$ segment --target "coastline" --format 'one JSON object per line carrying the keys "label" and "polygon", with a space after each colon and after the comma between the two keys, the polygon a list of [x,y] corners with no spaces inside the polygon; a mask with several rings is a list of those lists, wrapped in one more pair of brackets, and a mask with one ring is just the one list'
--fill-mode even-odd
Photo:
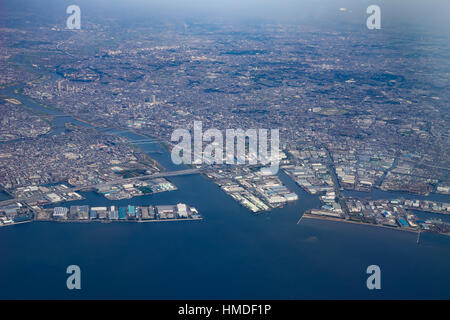
{"label": "coastline", "polygon": [[0,227],[4,227],[16,225],[27,223],[34,222],[34,220],[25,220],[27,221],[16,222],[5,224],[0,224]]}
{"label": "coastline", "polygon": [[64,223],[68,224],[73,223],[77,224],[96,223],[106,224],[113,223],[139,223],[160,222],[164,222],[187,221],[199,221],[203,220],[203,216],[198,218],[188,218],[160,219],[138,220],[64,220],[42,219],[37,219],[11,223],[5,224],[0,224],[0,227],[4,227],[17,225],[26,223],[39,222]]}
{"label": "coastline", "polygon": [[[428,231],[421,230],[419,231],[411,229],[405,228],[396,227],[392,227],[384,225],[361,222],[346,219],[330,217],[327,216],[315,215],[307,213],[304,213],[297,223],[298,224],[300,223],[303,218],[309,219],[322,220],[339,222],[355,224],[368,226],[386,228],[392,230],[403,231],[418,234],[418,233],[426,232]],[[450,236],[450,234],[444,233],[436,233],[441,235]]]}

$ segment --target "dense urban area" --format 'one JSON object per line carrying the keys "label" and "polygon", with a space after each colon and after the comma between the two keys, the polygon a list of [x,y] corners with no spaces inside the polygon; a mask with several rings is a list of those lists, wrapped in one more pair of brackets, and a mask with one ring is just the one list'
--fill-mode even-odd
{"label": "dense urban area", "polygon": [[[163,176],[164,168],[124,138],[107,132],[107,128],[125,129],[160,140],[170,151],[172,132],[178,128],[192,130],[194,121],[202,121],[204,129],[254,128],[279,129],[281,142],[280,169],[308,193],[320,195],[322,206],[305,214],[305,218],[332,219],[416,231],[432,231],[444,234],[450,233],[450,225],[438,219],[423,220],[415,216],[416,210],[450,215],[450,204],[436,201],[397,199],[383,200],[365,200],[345,195],[345,190],[368,192],[375,189],[427,196],[431,194],[450,194],[449,117],[450,93],[447,89],[449,71],[449,43],[435,35],[409,46],[408,33],[393,33],[379,45],[384,34],[358,29],[347,32],[333,32],[305,26],[268,24],[264,25],[190,24],[132,28],[123,28],[108,20],[97,22],[87,20],[81,30],[69,30],[55,23],[36,28],[1,28],[0,33],[0,84],[4,89],[22,83],[15,93],[50,109],[59,110],[90,126],[68,124],[54,133],[51,124],[55,116],[38,114],[19,99],[0,95],[0,187],[13,198],[0,203],[0,223],[5,225],[34,220],[83,221],[199,219],[197,211],[183,204],[165,207],[160,205],[116,207],[61,206],[50,209],[45,205],[83,199],[79,191],[93,189],[110,200],[130,199],[136,196],[176,190],[176,186]],[[196,168],[250,212],[260,213],[303,199],[281,182],[278,176],[255,165],[233,165],[203,164]],[[446,55],[435,55],[433,51],[444,44]]]}

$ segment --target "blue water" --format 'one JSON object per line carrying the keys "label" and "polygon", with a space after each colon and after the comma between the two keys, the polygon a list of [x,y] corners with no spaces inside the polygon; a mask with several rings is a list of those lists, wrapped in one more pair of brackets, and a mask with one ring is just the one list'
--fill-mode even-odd
{"label": "blue water", "polygon": [[[285,174],[280,174],[283,181],[300,195],[300,200],[283,208],[255,216],[238,204],[207,179],[199,175],[169,178],[180,189],[176,191],[120,201],[110,201],[92,192],[82,193],[86,198],[72,204],[108,205],[143,204],[165,204],[185,202],[198,208],[205,219],[200,221],[177,223],[116,223],[62,224],[38,222],[10,227],[0,231],[1,249],[0,273],[6,276],[0,278],[0,298],[108,298],[183,299],[248,298],[257,299],[282,298],[286,299],[313,298],[450,298],[450,237],[428,234],[422,235],[421,243],[416,245],[416,234],[374,227],[305,219],[300,224],[296,224],[303,211],[319,205],[317,197],[309,195],[299,188]],[[380,265],[382,273],[382,290],[374,292],[365,289],[366,267],[372,264]],[[82,291],[67,291],[65,268],[71,264],[80,265],[82,272]],[[146,144],[142,148],[152,151],[160,151],[158,145]],[[164,166],[170,155],[157,153],[159,160]],[[132,134],[124,134],[131,138],[137,138]]]}
{"label": "blue water", "polygon": [[4,191],[0,190],[0,201],[7,200],[11,198],[11,196],[10,196]]}
{"label": "blue water", "polygon": [[[176,178],[180,190],[173,193],[155,195],[150,203],[172,203],[176,201],[185,201],[196,206],[205,217],[204,221],[179,223],[146,223],[74,224],[34,223],[0,229],[1,253],[0,272],[0,298],[147,298],[151,299],[244,298],[260,299],[271,298],[449,298],[450,271],[450,239],[432,234],[423,234],[420,246],[415,243],[415,234],[373,227],[304,219],[300,225],[296,224],[301,209],[307,208],[309,201],[303,197],[299,203],[261,216],[253,216],[200,176]],[[382,272],[382,291],[372,292],[365,288],[365,268],[371,264],[380,265]],[[77,293],[65,288],[65,268],[71,264],[80,265],[82,272],[82,290]],[[142,198],[132,203],[141,203]],[[94,200],[94,196],[86,201]]]}
{"label": "blue water", "polygon": [[[432,234],[422,234],[420,244],[416,244],[416,234],[369,226],[305,219],[296,224],[305,210],[320,206],[317,197],[307,194],[284,174],[280,173],[281,179],[299,195],[299,200],[282,208],[258,215],[253,215],[201,175],[195,175],[169,178],[179,190],[120,201],[110,201],[92,192],[83,193],[86,199],[70,203],[96,205],[155,204],[171,204],[182,202],[195,206],[204,217],[203,221],[151,223],[66,223],[34,222],[0,229],[0,299],[34,298],[45,299],[50,298],[75,299],[79,298],[126,299],[288,299],[327,298],[339,299],[354,298],[402,298],[450,298],[450,237]],[[141,147],[169,170],[181,169],[171,163],[169,154],[156,144],[142,143]],[[66,287],[66,267],[72,264],[80,265],[82,278],[82,290],[69,291]],[[366,267],[373,264],[380,265],[382,290],[370,292],[366,287]],[[114,132],[141,142],[143,137],[127,132]]]}

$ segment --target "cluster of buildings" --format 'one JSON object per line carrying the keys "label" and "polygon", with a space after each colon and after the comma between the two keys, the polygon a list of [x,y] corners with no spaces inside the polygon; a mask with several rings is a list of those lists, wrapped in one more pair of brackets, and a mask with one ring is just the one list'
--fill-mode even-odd
{"label": "cluster of buildings", "polygon": [[29,208],[25,206],[20,203],[14,203],[6,205],[0,205],[0,226],[10,225],[15,224],[27,222],[31,221],[33,217],[33,213]]}
{"label": "cluster of buildings", "polygon": [[365,200],[353,198],[347,198],[343,201],[344,209],[334,201],[333,194],[327,194],[321,198],[324,204],[320,209],[313,209],[307,212],[304,217],[308,218],[312,217],[326,219],[333,219],[341,221],[368,224],[396,228],[413,231],[430,231],[445,234],[450,234],[450,223],[437,219],[419,219],[413,210],[431,212],[445,214],[450,214],[450,204],[427,201],[398,199],[386,200]]}
{"label": "cluster of buildings", "polygon": [[359,220],[365,222],[394,227],[413,228],[418,228],[418,224],[416,216],[412,213],[408,212],[398,205],[395,200],[388,201],[384,200],[372,201],[366,201],[348,198],[346,202],[350,219]]}
{"label": "cluster of buildings", "polygon": [[381,190],[390,191],[403,191],[418,194],[425,195],[429,195],[433,190],[437,180],[428,178],[414,176],[395,173],[389,172],[381,183],[380,188]]}
{"label": "cluster of buildings", "polygon": [[443,182],[439,184],[438,184],[436,189],[436,193],[446,194],[450,195],[450,182]]}
{"label": "cluster of buildings", "polygon": [[[174,220],[184,219],[189,220],[197,220],[202,218],[196,209],[185,204],[180,203],[176,205],[141,206],[129,205],[125,207],[118,207],[114,206],[106,207],[90,207],[86,205],[81,206],[61,207],[56,207],[52,209],[48,209],[46,213],[42,212],[37,218],[39,220],[75,221],[151,221]],[[49,210],[52,215],[47,215]]]}
{"label": "cluster of buildings", "polygon": [[333,159],[333,164],[341,188],[352,190],[363,191],[367,192],[377,185],[383,176],[386,170],[390,169],[394,163],[394,159],[393,155],[387,154],[385,150],[379,150],[372,147],[367,147],[362,150],[353,146],[347,146],[343,147],[335,147],[330,149],[330,153]]}
{"label": "cluster of buildings", "polygon": [[[144,29],[136,35],[136,41],[111,43],[112,47],[101,49],[95,54],[87,55],[68,41],[61,44],[60,49],[72,55],[57,55],[38,63],[60,74],[61,79],[34,81],[25,87],[24,93],[37,100],[57,107],[80,118],[103,125],[130,127],[168,142],[175,128],[191,128],[193,121],[202,121],[205,127],[223,130],[230,128],[280,128],[283,147],[296,148],[301,140],[328,147],[340,187],[353,190],[368,191],[379,184],[385,190],[397,190],[426,194],[439,183],[445,182],[449,165],[445,150],[448,150],[447,123],[441,113],[449,103],[449,95],[432,84],[445,81],[446,73],[439,67],[444,63],[438,54],[427,61],[426,66],[401,50],[392,54],[388,48],[377,48],[375,55],[369,54],[371,41],[377,41],[377,36],[364,33],[329,32],[304,26],[286,25],[263,25],[246,28],[246,34],[265,35],[233,41],[237,31],[225,25],[217,25],[221,32],[214,33],[188,32],[173,30]],[[113,30],[103,27],[95,32],[86,32],[80,41],[93,41]],[[381,63],[375,56],[384,56],[384,70],[369,67]],[[403,164],[405,158],[411,165],[410,170],[399,172]],[[54,29],[49,35],[60,32]],[[28,37],[20,34],[19,39]]]}
{"label": "cluster of buildings", "polygon": [[103,195],[110,200],[116,200],[129,199],[134,197],[139,196],[163,192],[177,190],[176,186],[167,180],[163,178],[152,179],[144,181],[142,181],[137,178],[135,181],[131,181],[124,184],[115,184],[107,185],[103,187],[98,187],[97,192]]}
{"label": "cluster of buildings", "polygon": [[58,206],[51,209],[43,209],[39,207],[35,207],[31,209],[21,203],[14,203],[0,206],[0,226],[14,225],[27,222],[40,221],[80,222],[99,221],[103,222],[112,221],[134,221],[138,222],[155,221],[201,220],[202,218],[196,208],[180,203],[173,205],[139,206],[130,205],[123,207],[110,206],[108,207],[91,207],[87,205],[78,205],[67,207]]}
{"label": "cluster of buildings", "polygon": [[322,148],[306,147],[299,150],[295,149],[290,149],[288,152],[289,157],[281,167],[294,181],[306,191],[311,194],[323,193],[324,192],[333,191],[335,187],[333,179],[328,167],[327,164],[329,162],[326,150]]}
{"label": "cluster of buildings", "polygon": [[46,136],[41,136],[31,140],[20,140],[2,144],[0,154],[0,186],[12,192],[17,188],[43,185],[57,182],[66,181],[75,186],[91,185],[121,178],[120,173],[115,172],[112,168],[118,165],[131,169],[142,168],[151,173],[160,171],[156,165],[143,153],[135,149],[125,140],[116,136],[99,132],[93,129],[70,126],[62,133]]}
{"label": "cluster of buildings", "polygon": [[282,206],[289,202],[298,200],[298,196],[286,187],[277,176],[272,174],[269,170],[261,170],[257,168],[241,168],[223,169],[216,171],[208,171],[207,176],[213,180],[225,192],[242,205],[254,213],[265,211]]}
{"label": "cluster of buildings", "polygon": [[33,138],[48,133],[51,128],[49,123],[41,118],[28,112],[20,105],[20,101],[10,98],[5,98],[2,102],[0,99],[0,142],[5,141],[9,141],[22,138]]}
{"label": "cluster of buildings", "polygon": [[[35,49],[19,45],[31,39],[46,39],[40,47],[50,53],[43,58],[33,54],[33,63],[61,75],[58,80],[46,78],[27,83],[22,93],[38,101],[58,108],[81,119],[104,126],[131,127],[137,131],[155,136],[170,144],[170,137],[176,128],[190,129],[195,121],[202,121],[205,129],[253,128],[280,129],[281,147],[289,152],[289,157],[281,162],[284,171],[309,193],[322,195],[323,206],[320,210],[338,215],[348,215],[344,197],[338,193],[342,189],[369,191],[376,186],[387,191],[405,191],[418,194],[428,194],[432,192],[450,193],[448,173],[450,167],[447,112],[450,101],[450,92],[442,89],[448,81],[447,62],[444,54],[433,54],[429,60],[417,59],[423,52],[425,44],[417,44],[407,50],[371,45],[385,40],[375,33],[353,31],[322,30],[306,26],[288,25],[263,25],[245,26],[245,37],[236,26],[216,25],[217,33],[200,24],[194,32],[173,28],[169,30],[144,27],[134,34],[134,41],[110,40],[110,48],[100,48],[93,54],[82,51],[87,45],[110,36],[115,25],[90,22],[82,37],[58,43],[58,53],[52,54],[61,31],[44,27],[37,31],[1,35],[12,51],[18,45],[25,55]],[[0,184],[7,190],[64,180],[77,187],[115,180],[120,174],[119,168],[136,166],[140,159],[136,152],[104,135],[98,136],[84,131],[34,139],[32,143],[18,142],[2,148],[0,155]],[[264,175],[244,166],[238,169],[217,167],[208,168],[208,175],[225,191],[254,213],[280,206],[297,198],[276,176]],[[109,186],[98,191],[111,199],[120,199],[155,191],[159,187],[131,184]],[[426,52],[446,52],[448,42],[426,43]]]}
{"label": "cluster of buildings", "polygon": [[[33,74],[22,69],[19,69],[10,63],[10,59],[16,54],[20,53],[22,49],[12,46],[8,46],[2,45],[0,48],[0,88],[5,86],[14,85],[12,84],[27,82],[37,77]],[[0,43],[5,43],[12,37],[17,34],[16,30],[7,28],[2,28],[2,32],[0,32]]]}
{"label": "cluster of buildings", "polygon": [[45,205],[45,204],[62,202],[80,200],[84,198],[78,193],[71,191],[69,187],[64,184],[56,184],[54,185],[44,185],[38,186],[34,185],[26,187],[21,187],[17,188],[12,191],[12,195],[16,198],[22,201],[26,201],[32,205]]}
{"label": "cluster of buildings", "polygon": [[425,200],[397,200],[396,204],[402,205],[406,208],[414,210],[422,211],[431,212],[442,214],[450,214],[450,203],[445,203],[433,201]]}

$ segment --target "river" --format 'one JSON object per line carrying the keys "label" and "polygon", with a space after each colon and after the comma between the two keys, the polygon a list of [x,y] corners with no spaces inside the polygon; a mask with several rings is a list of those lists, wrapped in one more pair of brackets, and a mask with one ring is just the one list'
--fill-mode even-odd
{"label": "river", "polygon": [[[309,195],[300,188],[284,173],[280,173],[281,180],[299,195],[299,200],[282,208],[255,216],[237,203],[212,182],[200,175],[169,177],[179,190],[120,201],[110,201],[93,192],[84,192],[85,199],[70,204],[106,205],[141,204],[172,204],[183,202],[196,207],[204,217],[203,221],[154,223],[62,223],[36,222],[0,228],[0,299],[32,298],[45,299],[237,299],[308,299],[312,298],[355,299],[368,298],[381,299],[450,298],[450,237],[426,233],[422,235],[420,244],[416,244],[416,234],[370,226],[307,219],[297,222],[304,211],[320,205],[317,196]],[[158,144],[142,142],[143,137],[130,132],[110,130],[133,141],[152,157],[169,170],[180,169],[170,161],[170,155]],[[69,291],[66,287],[66,267],[73,264],[80,265],[82,289]],[[381,267],[381,290],[369,291],[366,286],[366,267],[373,264]],[[15,87],[0,90],[2,94],[17,98],[31,108],[53,114],[61,112],[44,108],[14,92]],[[69,117],[58,117],[52,122],[55,127],[51,134],[58,133],[67,121],[85,125]],[[376,197],[378,190],[367,195]]]}

